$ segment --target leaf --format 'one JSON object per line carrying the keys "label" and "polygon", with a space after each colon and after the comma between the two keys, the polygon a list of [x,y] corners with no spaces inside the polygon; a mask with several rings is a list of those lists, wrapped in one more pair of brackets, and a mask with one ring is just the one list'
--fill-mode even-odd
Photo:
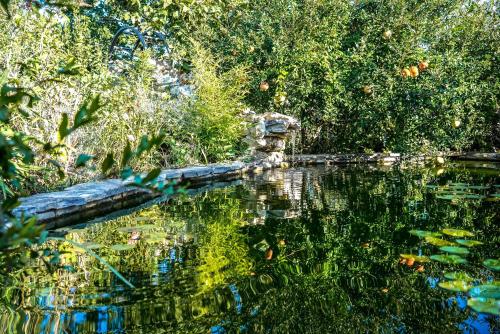
{"label": "leaf", "polygon": [[467,263],[467,260],[457,255],[452,254],[450,255],[438,254],[440,255],[434,255],[430,256],[430,259],[440,262],[448,264],[463,264]]}
{"label": "leaf", "polygon": [[114,250],[115,251],[119,251],[117,252],[129,250],[135,248],[135,244],[116,244],[111,246],[110,245],[110,249]]}
{"label": "leaf", "polygon": [[457,254],[461,255],[465,255],[469,254],[469,250],[468,249],[463,247],[449,246],[442,246],[444,247],[440,247],[440,250],[444,252]]}
{"label": "leaf", "polygon": [[430,261],[428,257],[426,256],[420,256],[412,254],[400,254],[400,257],[404,259],[412,259],[417,262],[424,263],[424,262],[428,262]]}
{"label": "leaf", "polygon": [[66,62],[66,63],[61,66],[58,70],[58,74],[67,75],[75,75],[79,74],[79,67],[76,63],[76,61],[74,57],[70,57]]}
{"label": "leaf", "polygon": [[152,170],[143,178],[141,183],[143,184],[147,184],[149,182],[154,180],[160,175],[161,171],[161,169],[160,168],[156,168]]}
{"label": "leaf", "polygon": [[75,115],[74,120],[72,131],[73,131],[95,120],[96,119],[95,114],[97,110],[101,107],[100,103],[100,95],[96,95],[92,100],[86,100],[80,108]]}
{"label": "leaf", "polygon": [[466,230],[454,229],[443,229],[442,232],[447,235],[449,235],[455,237],[471,237],[475,235],[473,233]]}
{"label": "leaf", "polygon": [[110,170],[114,163],[113,153],[108,153],[101,166],[101,170],[103,174],[105,174]]}
{"label": "leaf", "polygon": [[127,139],[127,143],[125,149],[123,150],[122,159],[120,165],[122,169],[126,167],[128,164],[133,155],[130,142]]}
{"label": "leaf", "polygon": [[0,122],[8,123],[9,118],[10,114],[10,113],[9,109],[5,106],[0,106]]}
{"label": "leaf", "polygon": [[456,239],[455,242],[464,246],[468,247],[472,247],[476,246],[483,245],[483,242],[482,242],[475,240],[474,240]]}
{"label": "leaf", "polygon": [[449,281],[441,282],[438,284],[441,288],[452,291],[461,292],[467,292],[472,286],[468,284],[468,282],[460,280],[452,280],[454,281]]}
{"label": "leaf", "polygon": [[500,315],[500,300],[484,298],[471,298],[467,300],[467,305],[473,309],[475,311],[481,313],[487,313],[495,315]]}
{"label": "leaf", "polygon": [[69,122],[67,113],[63,113],[62,115],[62,119],[59,125],[58,132],[58,138],[60,142],[63,141],[64,138],[69,135],[69,131],[68,126]]}
{"label": "leaf", "polygon": [[451,280],[458,280],[463,281],[470,282],[474,281],[474,278],[470,277],[467,273],[463,272],[445,272],[444,275],[445,278]]}
{"label": "leaf", "polygon": [[470,296],[475,298],[479,297],[484,298],[491,298],[500,299],[500,285],[490,284],[486,284],[484,285],[480,285],[473,287],[470,291]]}
{"label": "leaf", "polygon": [[483,265],[494,271],[500,271],[500,259],[488,259],[483,262]]}
{"label": "leaf", "polygon": [[0,5],[5,12],[7,16],[8,19],[12,18],[9,10],[9,6],[10,0],[0,0]]}
{"label": "leaf", "polygon": [[431,244],[439,247],[444,246],[452,246],[456,244],[447,240],[442,239],[429,236],[425,236],[425,241]]}
{"label": "leaf", "polygon": [[76,168],[84,167],[88,161],[89,161],[94,158],[93,156],[85,154],[81,154],[77,157],[75,165]]}
{"label": "leaf", "polygon": [[417,236],[421,238],[424,238],[428,236],[434,237],[438,237],[442,235],[442,234],[438,232],[434,232],[422,230],[410,230],[409,233],[413,235]]}

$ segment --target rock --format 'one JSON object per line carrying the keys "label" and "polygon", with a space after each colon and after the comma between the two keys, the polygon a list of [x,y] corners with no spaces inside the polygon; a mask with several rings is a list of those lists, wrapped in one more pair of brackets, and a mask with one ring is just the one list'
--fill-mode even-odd
{"label": "rock", "polygon": [[276,166],[280,166],[284,159],[284,152],[286,145],[286,140],[290,137],[292,133],[300,129],[300,122],[294,118],[283,114],[269,112],[262,114],[257,114],[250,110],[244,110],[243,115],[251,125],[247,131],[247,136],[245,140],[251,148],[252,156],[257,164],[262,164],[265,169]]}

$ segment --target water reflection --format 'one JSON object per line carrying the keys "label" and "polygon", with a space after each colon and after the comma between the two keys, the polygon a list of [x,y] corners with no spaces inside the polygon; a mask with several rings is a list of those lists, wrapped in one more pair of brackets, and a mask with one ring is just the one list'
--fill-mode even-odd
{"label": "water reflection", "polygon": [[[447,265],[434,262],[426,263],[424,272],[398,264],[399,253],[421,254],[426,251],[421,241],[407,232],[412,229],[439,230],[443,228],[463,228],[473,231],[484,244],[478,247],[466,269],[476,277],[492,280],[499,277],[478,264],[482,258],[499,258],[498,237],[498,203],[475,200],[453,202],[440,200],[425,185],[455,182],[470,182],[494,187],[499,182],[498,175],[460,168],[438,172],[431,169],[400,169],[365,165],[361,167],[298,168],[267,172],[248,179],[241,184],[200,194],[195,197],[176,198],[125,216],[64,231],[66,238],[82,243],[93,243],[105,246],[94,250],[134,283],[137,289],[130,289],[91,257],[67,244],[53,244],[66,252],[62,261],[77,268],[75,273],[59,270],[51,275],[34,263],[31,275],[20,277],[17,285],[3,290],[5,304],[0,312],[0,333],[237,333],[487,333],[499,330],[499,317],[476,313],[467,308],[463,294],[444,291],[437,286]],[[112,250],[112,245],[133,245],[132,249]]]}

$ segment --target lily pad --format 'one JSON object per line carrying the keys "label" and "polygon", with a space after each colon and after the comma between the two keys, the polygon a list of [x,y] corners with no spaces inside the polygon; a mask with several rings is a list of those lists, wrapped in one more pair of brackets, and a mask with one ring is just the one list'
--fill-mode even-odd
{"label": "lily pad", "polygon": [[449,281],[441,282],[438,284],[441,288],[452,291],[461,292],[467,292],[472,286],[468,284],[468,282],[460,280],[452,280],[454,281]]}
{"label": "lily pad", "polygon": [[482,313],[487,313],[495,315],[500,315],[500,300],[488,298],[470,298],[467,302],[468,306],[472,308],[474,311]]}
{"label": "lily pad", "polygon": [[440,232],[436,232],[421,230],[410,230],[409,233],[413,235],[417,236],[421,238],[424,238],[428,236],[434,237],[438,237],[442,235]]}
{"label": "lily pad", "polygon": [[490,269],[494,270],[495,271],[500,271],[500,259],[488,259],[484,261],[483,264],[484,265]]}
{"label": "lily pad", "polygon": [[117,244],[110,246],[110,248],[115,251],[124,251],[132,249],[135,247],[135,244]]}
{"label": "lily pad", "polygon": [[425,241],[431,244],[439,247],[446,246],[454,246],[455,244],[453,242],[438,238],[430,236],[426,236],[425,239]]}
{"label": "lily pad", "polygon": [[474,240],[458,239],[454,241],[459,244],[467,247],[471,247],[478,246],[483,244],[484,243],[476,240]]}
{"label": "lily pad", "polygon": [[445,234],[455,237],[471,237],[475,235],[473,233],[466,230],[454,229],[444,229],[441,231]]}
{"label": "lily pad", "polygon": [[450,193],[446,194],[436,195],[436,198],[441,199],[450,200],[469,199],[482,199],[486,198],[486,196],[477,194],[467,193],[461,193],[449,194]]}
{"label": "lily pad", "polygon": [[500,287],[499,285],[491,284],[487,284],[485,285],[481,285],[473,287],[470,291],[470,296],[476,298],[476,297],[487,298],[491,298],[500,299]]}
{"label": "lily pad", "polygon": [[444,252],[462,255],[466,255],[469,254],[469,250],[468,249],[463,247],[449,246],[442,246],[444,247],[440,247],[440,250]]}
{"label": "lily pad", "polygon": [[457,280],[461,281],[470,282],[474,281],[474,278],[470,277],[467,273],[463,272],[445,272],[444,275],[445,278],[451,280]]}
{"label": "lily pad", "polygon": [[416,262],[422,263],[427,262],[431,261],[430,260],[427,256],[420,256],[412,254],[400,254],[400,257],[404,259],[412,259]]}
{"label": "lily pad", "polygon": [[434,255],[430,256],[430,259],[440,262],[448,264],[462,264],[467,263],[467,260],[457,255],[452,254],[450,255],[438,254],[440,255]]}

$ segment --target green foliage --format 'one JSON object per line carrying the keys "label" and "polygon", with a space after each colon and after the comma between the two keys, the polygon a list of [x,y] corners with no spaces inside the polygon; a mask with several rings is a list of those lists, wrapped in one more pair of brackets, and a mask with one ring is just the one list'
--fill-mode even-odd
{"label": "green foliage", "polygon": [[[253,108],[263,111],[272,109],[299,117],[303,124],[302,141],[304,150],[316,152],[353,152],[370,151],[427,152],[433,150],[465,150],[475,148],[488,149],[495,145],[495,128],[498,121],[498,93],[499,89],[497,52],[498,40],[494,2],[482,2],[454,0],[412,1],[396,0],[386,1],[278,1],[270,3],[254,2],[245,7],[237,7],[228,12],[227,19],[209,21],[206,29],[198,32],[205,46],[211,49],[226,69],[242,64],[248,65],[252,81],[247,99]],[[425,59],[430,65],[416,77],[402,78],[402,69],[417,65]],[[258,88],[261,81],[270,82],[270,90],[262,92]]]}
{"label": "green foliage", "polygon": [[244,108],[242,92],[246,81],[245,68],[237,67],[222,73],[218,72],[218,64],[208,52],[195,43],[193,53],[193,80],[196,85],[196,100],[188,106],[188,113],[186,129],[192,134],[192,138],[198,142],[199,152],[205,162],[212,162],[234,158],[239,151],[243,132],[242,120],[239,116]]}

